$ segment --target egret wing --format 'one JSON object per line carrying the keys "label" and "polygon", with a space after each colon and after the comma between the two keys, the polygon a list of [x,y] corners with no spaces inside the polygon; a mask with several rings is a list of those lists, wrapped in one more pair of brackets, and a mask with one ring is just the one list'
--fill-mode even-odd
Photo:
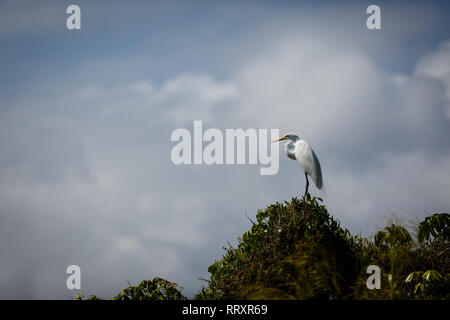
{"label": "egret wing", "polygon": [[296,142],[296,146],[295,155],[297,160],[306,173],[310,176],[316,185],[318,189],[322,189],[322,178],[321,167],[318,159],[316,155],[313,150],[306,141],[300,140]]}

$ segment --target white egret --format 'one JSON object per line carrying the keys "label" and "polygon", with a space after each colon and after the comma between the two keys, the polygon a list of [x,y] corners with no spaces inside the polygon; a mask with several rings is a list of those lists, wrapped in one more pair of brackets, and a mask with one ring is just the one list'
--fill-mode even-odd
{"label": "white egret", "polygon": [[275,142],[285,140],[289,140],[285,145],[285,151],[287,155],[290,159],[297,160],[303,169],[305,173],[306,180],[306,184],[305,197],[308,192],[309,182],[308,175],[311,177],[318,189],[321,189],[323,185],[322,181],[322,177],[321,168],[319,161],[313,150],[306,141],[300,139],[297,134],[292,133],[288,133],[282,137],[271,142]]}

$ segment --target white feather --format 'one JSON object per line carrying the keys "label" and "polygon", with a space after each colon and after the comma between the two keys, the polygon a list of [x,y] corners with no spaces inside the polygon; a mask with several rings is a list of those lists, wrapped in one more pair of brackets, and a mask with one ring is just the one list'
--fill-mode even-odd
{"label": "white feather", "polygon": [[295,155],[296,159],[299,163],[305,172],[311,177],[318,189],[322,189],[322,178],[321,167],[318,159],[316,155],[313,150],[306,141],[302,140],[297,140],[299,141],[294,142],[295,148]]}
{"label": "white feather", "polygon": [[323,185],[322,175],[321,168],[319,161],[314,151],[306,141],[299,139],[298,135],[293,133],[289,133],[281,138],[274,141],[287,140],[289,141],[285,144],[285,151],[288,157],[299,162],[300,166],[302,167],[306,174],[310,176],[318,189],[322,189]]}

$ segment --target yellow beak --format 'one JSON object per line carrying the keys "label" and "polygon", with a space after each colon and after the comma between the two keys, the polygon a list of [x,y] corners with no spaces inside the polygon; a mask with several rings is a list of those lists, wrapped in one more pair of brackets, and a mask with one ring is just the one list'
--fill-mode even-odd
{"label": "yellow beak", "polygon": [[273,141],[272,142],[272,143],[275,142],[283,140],[287,137],[287,134],[282,137]]}

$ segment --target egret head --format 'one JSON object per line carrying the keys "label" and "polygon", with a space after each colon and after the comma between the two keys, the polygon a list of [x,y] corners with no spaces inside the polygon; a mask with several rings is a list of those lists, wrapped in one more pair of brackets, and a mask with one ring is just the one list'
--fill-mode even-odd
{"label": "egret head", "polygon": [[271,142],[275,142],[285,140],[290,140],[295,142],[295,141],[299,140],[299,138],[297,134],[293,133],[289,133],[281,137],[280,138],[273,141]]}

